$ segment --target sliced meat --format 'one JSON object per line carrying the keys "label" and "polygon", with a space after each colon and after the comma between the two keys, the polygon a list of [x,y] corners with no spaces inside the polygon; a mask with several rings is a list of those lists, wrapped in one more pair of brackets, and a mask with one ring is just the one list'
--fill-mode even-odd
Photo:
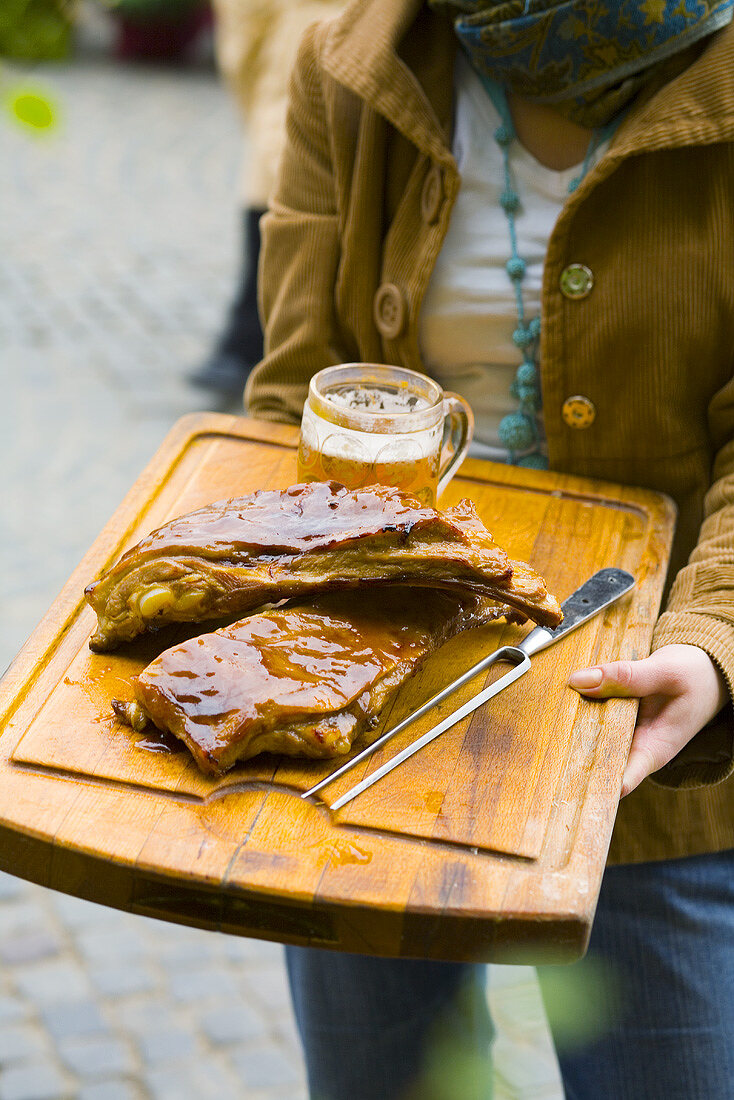
{"label": "sliced meat", "polygon": [[531,617],[550,624],[560,621],[557,604],[550,606],[541,578],[529,571],[536,584],[531,596],[513,593],[508,555],[494,541],[468,500],[442,513],[397,490],[377,485],[352,491],[332,482],[296,485],[284,491],[260,491],[246,497],[219,502],[174,520],[147,536],[102,577],[86,588],[85,597],[98,615],[98,627],[89,644],[96,651],[108,650],[148,629],[175,621],[200,621],[238,617],[266,604],[287,598],[361,586],[405,584],[447,588],[505,599],[500,590],[507,587],[507,602]]}
{"label": "sliced meat", "polygon": [[359,733],[376,722],[385,704],[431,652],[456,633],[504,615],[508,609],[482,597],[461,598],[442,592],[394,587],[382,593],[348,592],[328,594],[308,604],[271,609],[212,633],[199,636],[162,653],[134,681],[135,702],[114,701],[114,710],[122,720],[140,731],[149,721],[186,743],[203,772],[217,775],[262,752],[321,758],[346,754]]}

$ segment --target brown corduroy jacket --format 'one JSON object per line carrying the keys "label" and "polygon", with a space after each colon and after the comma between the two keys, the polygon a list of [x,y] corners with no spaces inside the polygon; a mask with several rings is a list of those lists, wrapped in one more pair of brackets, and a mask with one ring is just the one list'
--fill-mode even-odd
{"label": "brown corduroy jacket", "polygon": [[[565,204],[549,241],[542,295],[541,374],[550,469],[661,490],[676,500],[679,516],[667,606],[655,629],[654,648],[675,642],[699,645],[711,655],[732,689],[734,679],[734,24],[711,39],[684,72],[663,87],[649,87],[625,119],[607,152]],[[302,43],[292,82],[287,143],[272,206],[264,220],[260,287],[268,353],[249,381],[245,399],[251,416],[298,422],[310,375],[327,365],[351,361],[386,362],[423,370],[418,338],[418,318],[423,296],[446,232],[460,180],[451,151],[452,77],[456,43],[450,24],[418,0],[358,0],[337,20],[310,28]],[[734,847],[734,780],[731,776],[734,721],[730,705],[677,759],[621,802],[610,853],[612,863],[669,858]],[[593,271],[593,291],[582,299],[567,298],[561,290],[560,275],[569,263],[581,263]],[[587,430],[575,430],[560,415],[565,399],[578,393],[592,400],[597,416]]]}

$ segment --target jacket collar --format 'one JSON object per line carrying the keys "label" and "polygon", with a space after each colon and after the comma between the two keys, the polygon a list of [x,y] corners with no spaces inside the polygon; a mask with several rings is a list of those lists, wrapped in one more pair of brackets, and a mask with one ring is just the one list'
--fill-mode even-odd
{"label": "jacket collar", "polygon": [[614,155],[628,155],[641,151],[734,141],[734,21],[713,36],[696,60],[676,78],[642,99],[632,110],[620,128],[613,144]]}
{"label": "jacket collar", "polygon": [[322,55],[322,64],[327,72],[369,104],[426,154],[441,162],[452,160],[449,147],[451,125],[453,60],[457,46],[451,22],[428,7],[423,0],[355,0],[332,25]]}
{"label": "jacket collar", "polygon": [[[451,161],[450,144],[453,60],[457,46],[450,20],[428,8],[424,0],[354,0],[331,26],[321,60],[326,71],[376,110],[427,155],[444,164]],[[655,149],[734,140],[734,21],[716,35],[686,71],[636,105],[617,131],[610,153],[615,157]]]}

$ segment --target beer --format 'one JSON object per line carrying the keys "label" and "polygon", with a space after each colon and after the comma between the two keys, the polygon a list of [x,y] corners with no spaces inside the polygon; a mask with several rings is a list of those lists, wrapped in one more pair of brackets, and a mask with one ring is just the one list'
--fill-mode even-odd
{"label": "beer", "polygon": [[[303,414],[298,455],[298,476],[300,481],[333,480],[352,488],[374,483],[394,486],[431,505],[464,456],[471,434],[471,414],[462,399],[444,393],[437,384],[427,377],[402,368],[351,364],[327,369],[314,376]],[[445,431],[457,426],[459,430],[452,450],[451,443],[456,431],[449,431],[449,456],[441,463]]]}

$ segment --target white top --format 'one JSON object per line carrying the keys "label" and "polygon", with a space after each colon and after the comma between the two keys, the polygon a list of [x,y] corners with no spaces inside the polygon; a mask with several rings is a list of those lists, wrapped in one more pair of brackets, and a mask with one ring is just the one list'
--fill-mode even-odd
{"label": "white top", "polygon": [[[445,389],[463,394],[472,406],[476,422],[472,455],[507,462],[510,454],[499,444],[498,427],[502,417],[520,407],[509,391],[523,353],[511,340],[519,321],[514,288],[504,266],[511,255],[508,217],[498,201],[504,188],[503,152],[493,136],[501,120],[484,86],[461,51],[455,69],[455,125],[452,151],[462,180],[445,239],[424,298],[419,323],[419,340],[425,368]],[[570,182],[580,174],[581,165],[560,172],[543,167],[516,139],[508,149],[511,178],[522,205],[515,215],[518,255],[527,263],[522,288],[526,324],[539,315],[543,266],[549,237],[566,198]],[[604,143],[596,149],[588,167],[595,164],[605,150]],[[538,424],[544,450],[543,429]]]}

